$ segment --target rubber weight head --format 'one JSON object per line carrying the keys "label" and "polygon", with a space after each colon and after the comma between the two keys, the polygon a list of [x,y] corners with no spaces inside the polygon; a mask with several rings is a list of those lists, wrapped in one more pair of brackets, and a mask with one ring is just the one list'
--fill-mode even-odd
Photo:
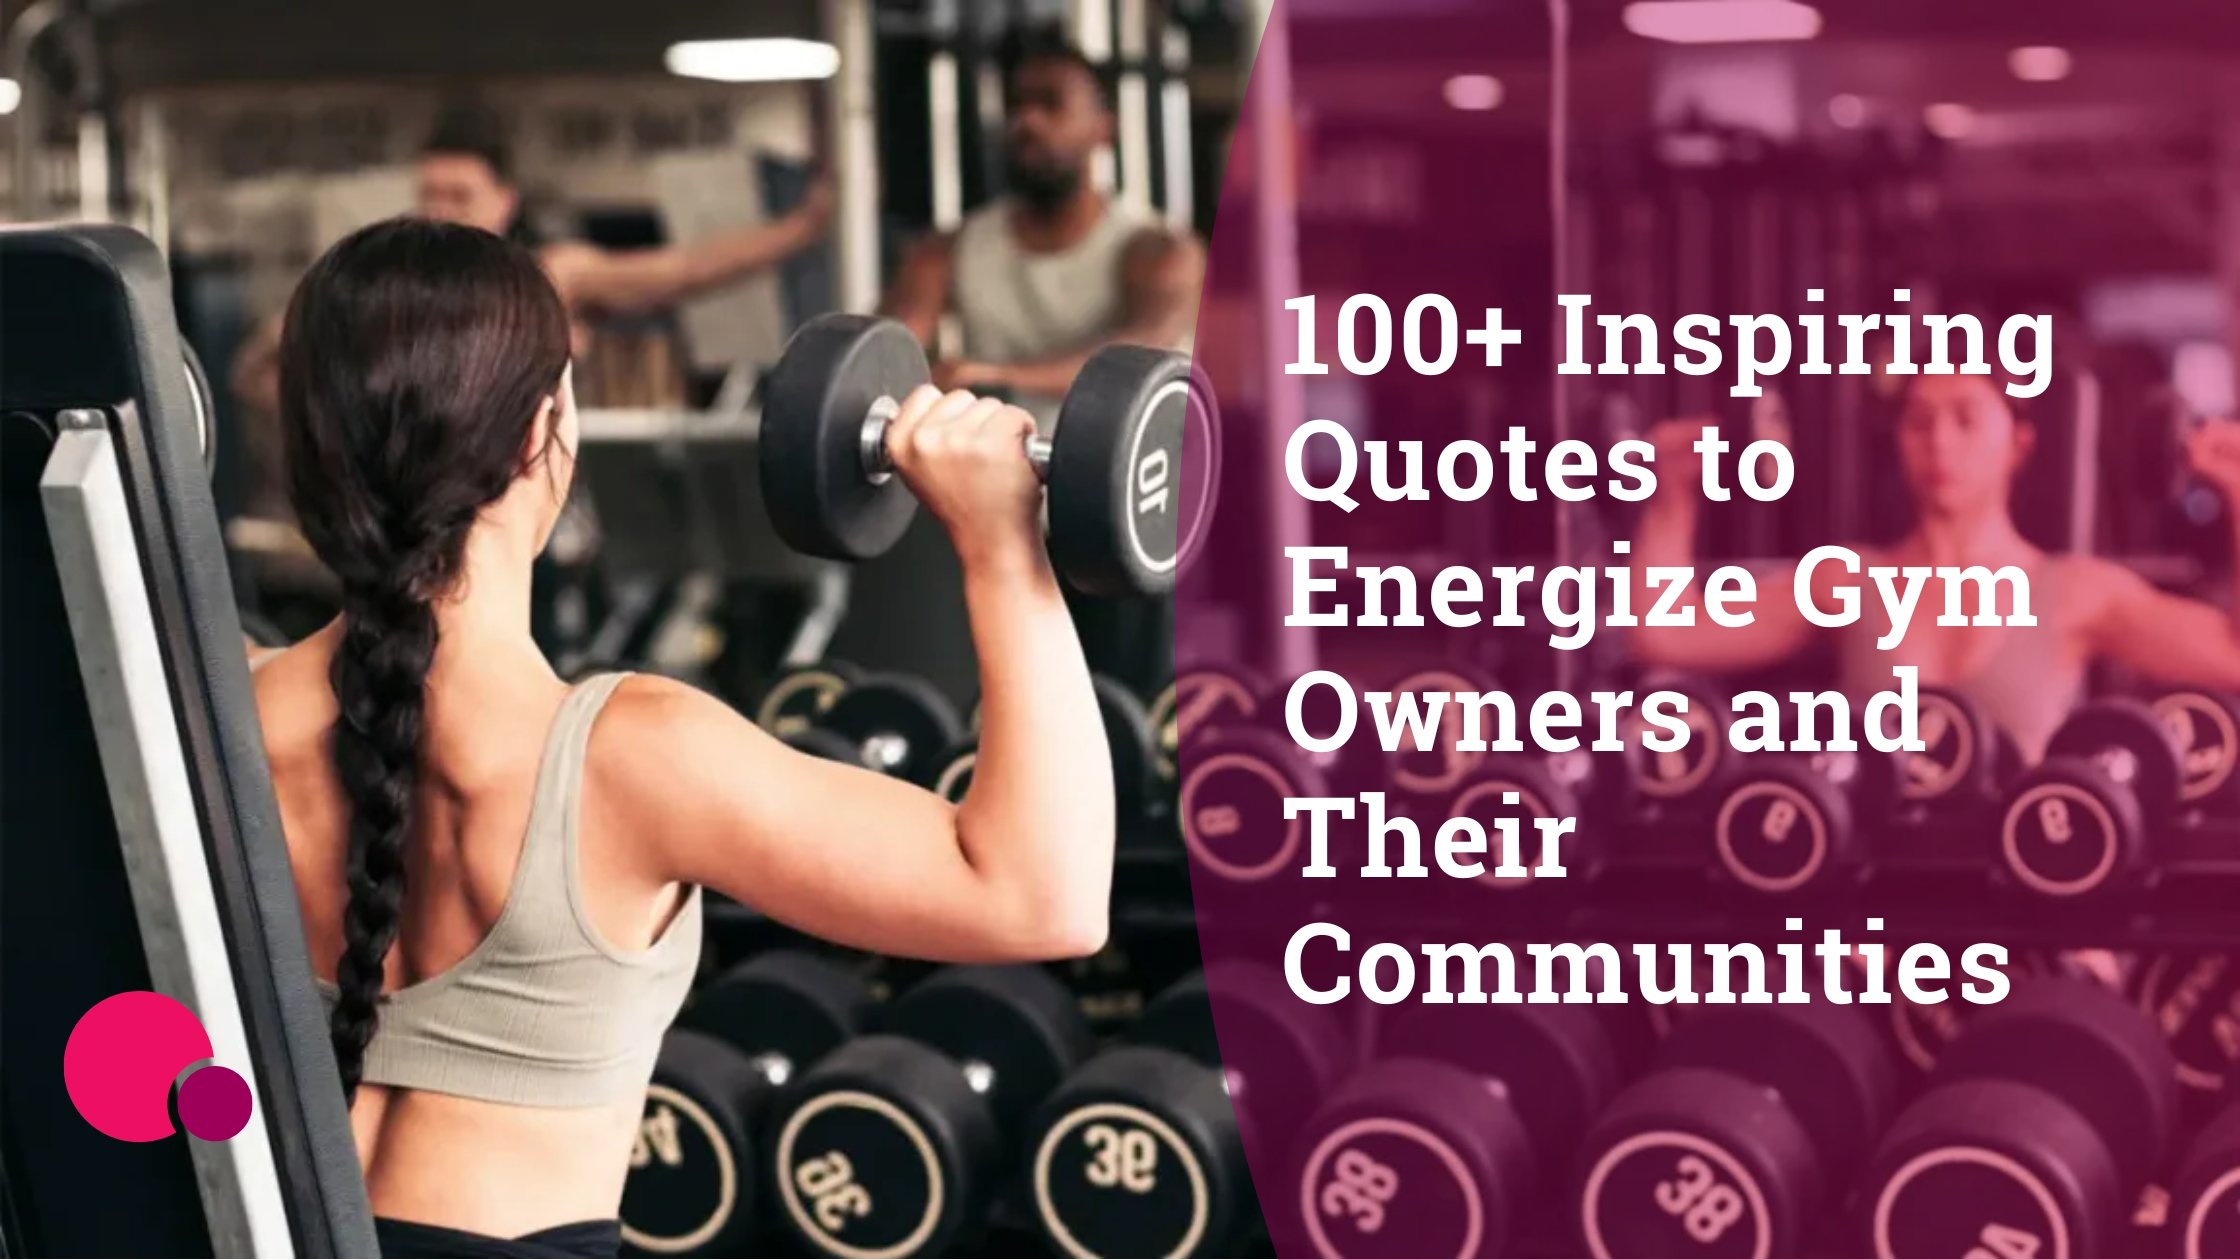
{"label": "rubber weight head", "polygon": [[880,399],[897,403],[931,377],[922,346],[903,324],[868,316],[832,313],[808,320],[794,333],[764,386],[759,437],[759,479],[762,493],[778,537],[795,550],[830,559],[863,560],[883,553],[897,542],[915,514],[917,504],[899,477],[876,482],[864,470],[861,442],[865,421]]}
{"label": "rubber weight head", "polygon": [[1442,1061],[1404,1058],[1378,1061],[1342,1087],[1302,1126],[1292,1202],[1278,1206],[1300,1220],[1317,1254],[1325,1256],[1475,1257],[1502,1254],[1516,1221],[1532,1202],[1538,1179],[1533,1149],[1507,1087]]}
{"label": "rubber weight head", "polygon": [[[1224,962],[1180,980],[1154,998],[1125,1035],[1130,1042],[1169,1049],[1224,1072],[1230,1093],[1248,1130],[1264,1135],[1271,1149],[1288,1149],[1289,1135],[1304,1113],[1297,1100],[1323,1098],[1348,1069],[1346,1031],[1328,1011],[1300,1003],[1279,973],[1251,962]],[[1214,1017],[1217,996],[1220,1013],[1218,1038]]]}
{"label": "rubber weight head", "polygon": [[2240,699],[2223,692],[2186,690],[2163,693],[2152,704],[2181,753],[2181,800],[2186,806],[2228,815],[2240,801]]}
{"label": "rubber weight head", "polygon": [[2151,1020],[2116,992],[2085,978],[2061,976],[2016,983],[2005,1002],[1985,1008],[1941,1057],[1933,1081],[1938,1084],[1992,1077],[2029,1084],[2064,1100],[2089,1122],[2107,1145],[2127,1186],[2145,1182],[2174,1127],[2177,1107],[2176,1061]]}
{"label": "rubber weight head", "polygon": [[2102,895],[2126,886],[2145,872],[2149,832],[2135,793],[2116,780],[2101,761],[2068,756],[2048,760],[2019,780],[2000,819],[1994,870],[2001,879],[2034,895],[2055,898]]}
{"label": "rubber weight head", "polygon": [[[1720,871],[1740,887],[1771,896],[1807,894],[1839,886],[1856,878],[1864,856],[1851,798],[1804,758],[1762,757],[1741,758],[1713,821],[1713,837]],[[1854,754],[1828,754],[1838,758]]]}
{"label": "rubber weight head", "polygon": [[740,1051],[709,1035],[679,1028],[665,1037],[634,1143],[620,1213],[622,1243],[627,1254],[675,1256],[730,1256],[748,1254],[753,1236],[760,1177],[753,1135],[756,1119],[774,1091],[766,1076]]}
{"label": "rubber weight head", "polygon": [[[1551,772],[1558,763],[1553,756],[1530,754],[1495,754],[1486,756],[1458,786],[1439,817],[1471,819],[1484,829],[1490,841],[1482,862],[1485,868],[1472,882],[1472,886],[1498,891],[1532,886],[1541,879],[1540,868],[1547,857],[1536,822],[1541,819],[1577,818],[1581,811],[1581,800],[1572,787]],[[1566,880],[1588,878],[1595,863],[1575,830],[1557,841],[1556,848]],[[1506,860],[1499,840],[1501,820],[1515,821],[1521,872],[1500,873]]]}
{"label": "rubber weight head", "polygon": [[1179,673],[1160,690],[1147,711],[1156,739],[1158,773],[1171,784],[1179,775],[1179,750],[1195,735],[1251,722],[1267,689],[1263,680],[1249,671],[1234,666],[1190,668]]}
{"label": "rubber weight head", "polygon": [[1896,1072],[1868,1017],[1855,1006],[1815,1003],[1715,1008],[1677,1025],[1658,1051],[1660,1064],[1719,1070],[1775,1090],[1812,1138],[1823,1169],[1833,1183],[1842,1183],[1867,1154],[1891,1112],[1896,1094]]}
{"label": "rubber weight head", "polygon": [[1620,1077],[1618,1055],[1602,1012],[1578,1004],[1457,1006],[1415,1004],[1391,1009],[1391,1019],[1377,1030],[1380,1053],[1430,1056],[1458,1066],[1481,1080],[1499,1080],[1526,1129],[1533,1150],[1547,1160],[1567,1160],[1593,1117],[1616,1091]]}
{"label": "rubber weight head", "polygon": [[1665,688],[1681,692],[1688,700],[1687,710],[1679,715],[1689,730],[1688,738],[1680,748],[1660,751],[1647,746],[1645,739],[1653,734],[1663,743],[1663,733],[1645,720],[1637,710],[1630,710],[1620,721],[1620,736],[1625,745],[1623,754],[1631,790],[1639,798],[1664,805],[1712,797],[1723,785],[1723,777],[1736,757],[1728,742],[1728,732],[1732,717],[1727,705],[1709,687],[1700,684],[1668,683]]}
{"label": "rubber weight head", "polygon": [[1091,678],[1103,721],[1113,774],[1117,816],[1123,820],[1138,818],[1145,812],[1152,793],[1153,734],[1149,718],[1141,701],[1124,684],[1098,673]]}
{"label": "rubber weight head", "polygon": [[930,682],[905,674],[874,674],[860,679],[825,710],[822,726],[856,744],[863,764],[921,785],[930,783],[950,750],[963,739],[963,723],[949,698]]}
{"label": "rubber weight head", "polygon": [[796,751],[818,758],[853,765],[860,765],[863,751],[857,744],[833,732],[817,727],[805,727],[784,737],[782,742]]}
{"label": "rubber weight head", "polygon": [[1467,707],[1453,696],[1496,691],[1496,682],[1465,669],[1444,666],[1402,671],[1385,686],[1361,689],[1390,691],[1396,697],[1415,695],[1428,710],[1430,694],[1443,694],[1450,698],[1440,703],[1436,733],[1430,748],[1419,750],[1412,741],[1403,740],[1392,757],[1392,783],[1397,791],[1419,797],[1450,795],[1485,757],[1483,752],[1463,752],[1456,747],[1466,731]]}
{"label": "rubber weight head", "polygon": [[2187,1260],[2208,1260],[2240,1254],[2240,1106],[2230,1107],[2210,1123],[2189,1147],[2173,1184],[2169,1222],[2173,1246],[2169,1253]]}
{"label": "rubber weight head", "polygon": [[1998,788],[1998,733],[1986,710],[1971,696],[1950,689],[1923,687],[1918,693],[1917,730],[1923,751],[1897,753],[1899,793],[1908,804],[1932,806],[1989,799]]}
{"label": "rubber weight head", "polygon": [[976,769],[978,750],[976,741],[967,741],[953,749],[943,758],[928,787],[937,795],[954,804],[961,803],[970,789]]}
{"label": "rubber weight head", "polygon": [[683,1026],[718,1037],[742,1053],[776,1059],[771,1065],[790,1078],[861,1030],[874,1002],[866,980],[835,961],[801,950],[779,950],[758,955],[730,969],[705,988],[679,1018]]}
{"label": "rubber weight head", "polygon": [[[1333,738],[1353,721],[1353,735],[1334,748],[1305,754],[1318,768],[1325,783],[1337,794],[1349,796],[1371,792],[1395,794],[1397,786],[1397,757],[1383,749],[1372,728],[1360,720],[1362,713],[1348,711],[1348,702],[1358,699],[1355,694],[1326,684],[1300,688],[1299,730],[1310,738],[1321,740]],[[1262,705],[1256,711],[1256,726],[1288,739],[1286,700]]]}
{"label": "rubber weight head", "polygon": [[2128,785],[2150,817],[2177,805],[2183,775],[2181,751],[2166,721],[2146,702],[2125,697],[2100,699],[2078,706],[2048,743],[2046,758],[2074,757],[2097,761],[2116,781]]}
{"label": "rubber weight head", "polygon": [[987,1097],[999,1126],[1009,1131],[1088,1053],[1092,1039],[1075,999],[1050,972],[1038,966],[950,966],[923,980],[890,1005],[882,1029],[932,1047],[963,1066],[974,1088]]}
{"label": "rubber weight head", "polygon": [[1080,369],[1060,408],[1047,475],[1051,551],[1055,565],[1075,587],[1088,594],[1109,598],[1164,594],[1173,588],[1183,546],[1186,509],[1182,471],[1184,436],[1190,425],[1192,387],[1188,359],[1178,354],[1139,346],[1113,345],[1097,353]]}
{"label": "rubber weight head", "polygon": [[2140,957],[2124,978],[2124,990],[2156,1024],[2177,1063],[2177,1072],[2185,1107],[2198,1113],[2204,1106],[2213,1106],[2227,1086],[2240,1084],[2234,1061],[2240,1057],[2240,1039],[2233,1035],[2240,1027],[2240,958],[2226,951],[2159,952]]}
{"label": "rubber weight head", "polygon": [[1809,1136],[1777,1094],[1732,1074],[1695,1068],[1677,1068],[1648,1076],[1621,1093],[1596,1123],[1584,1144],[1576,1199],[1581,1230],[1591,1254],[1604,1257],[1768,1257],[1800,1255],[1807,1232],[1819,1227],[1826,1184]]}
{"label": "rubber weight head", "polygon": [[774,679],[756,706],[754,717],[757,725],[781,739],[816,723],[846,689],[862,676],[862,671],[845,661],[831,660],[787,669]]}
{"label": "rubber weight head", "polygon": [[818,1064],[788,1092],[770,1131],[770,1159],[781,1221],[815,1255],[890,1257],[955,1254],[982,1228],[1001,1147],[985,1098],[975,1092],[955,1063],[932,1048],[901,1037],[875,1035],[851,1041]]}
{"label": "rubber weight head", "polygon": [[1178,789],[1177,814],[1183,842],[1195,865],[1210,877],[1244,885],[1294,877],[1305,850],[1308,821],[1303,817],[1285,818],[1284,803],[1288,798],[1326,795],[1324,778],[1296,742],[1264,730],[1244,729],[1206,737],[1196,745]]}
{"label": "rubber weight head", "polygon": [[2029,1085],[1983,1078],[1930,1090],[1905,1110],[1883,1138],[1858,1194],[1866,1232],[1862,1253],[1879,1257],[1931,1258],[1967,1255],[2069,1257],[2102,1256],[2122,1213],[2118,1173],[2106,1147],[2087,1122],[2062,1099]]}
{"label": "rubber weight head", "polygon": [[1175,1257],[1234,1254],[1235,1242],[1253,1203],[1252,1187],[1232,1103],[1219,1074],[1171,1050],[1125,1045],[1097,1057],[1065,1082],[1038,1110],[1021,1145],[1031,1207],[1038,1229],[1058,1253],[1097,1257]]}
{"label": "rubber weight head", "polygon": [[[1997,1008],[1950,1000],[1932,1004],[1914,1003],[1899,991],[1892,991],[1890,1003],[1858,1007],[1876,1026],[1890,1063],[1897,1071],[1901,1096],[1919,1092],[1947,1048],[1964,1034],[1980,1013]],[[2009,950],[2007,963],[1994,968],[2016,985],[2043,976],[2080,974],[2075,963],[2064,955],[2033,950]],[[1855,951],[1845,962],[1855,984],[1864,984],[1869,973],[1868,961]],[[1887,985],[1887,960],[1902,956],[1907,944],[1893,941],[1884,943],[1885,981]]]}

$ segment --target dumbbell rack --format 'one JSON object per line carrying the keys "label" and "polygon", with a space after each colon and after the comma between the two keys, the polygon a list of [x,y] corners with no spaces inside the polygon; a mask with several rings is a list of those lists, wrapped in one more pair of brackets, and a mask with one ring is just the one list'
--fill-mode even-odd
{"label": "dumbbell rack", "polygon": [[[1918,819],[1884,833],[1856,884],[1803,898],[1762,894],[1704,872],[1702,837],[1709,819],[1665,815],[1616,827],[1597,882],[1570,895],[1568,907],[1520,907],[1521,914],[1556,931],[1628,940],[1717,940],[1751,917],[1775,927],[1783,915],[1803,914],[1817,922],[1882,917],[1909,939],[1934,942],[1995,941],[2021,948],[2192,949],[2229,947],[2240,941],[2240,865],[2240,845],[2240,820],[2194,820],[2163,833],[2164,864],[2147,883],[2118,897],[2056,901],[2004,885],[1993,874],[1997,817]],[[1695,829],[1697,840],[1674,843],[1675,833]]]}

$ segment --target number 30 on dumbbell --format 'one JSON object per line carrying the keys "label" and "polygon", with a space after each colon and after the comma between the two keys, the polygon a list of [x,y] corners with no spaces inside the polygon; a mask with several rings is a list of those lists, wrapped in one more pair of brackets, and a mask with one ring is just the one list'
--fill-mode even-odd
{"label": "number 30 on dumbbell", "polygon": [[[1187,357],[1146,347],[1115,344],[1100,351],[1084,365],[1062,403],[1054,436],[1029,438],[1022,453],[1045,483],[1050,550],[1059,573],[1084,593],[1108,598],[1166,594],[1210,520],[1218,436],[1208,391],[1194,380]],[[760,436],[760,485],[780,539],[799,551],[831,559],[862,560],[880,555],[898,541],[915,515],[916,501],[896,479],[885,435],[902,399],[932,376],[921,345],[903,325],[873,317],[833,313],[807,321],[792,337],[765,387]]]}

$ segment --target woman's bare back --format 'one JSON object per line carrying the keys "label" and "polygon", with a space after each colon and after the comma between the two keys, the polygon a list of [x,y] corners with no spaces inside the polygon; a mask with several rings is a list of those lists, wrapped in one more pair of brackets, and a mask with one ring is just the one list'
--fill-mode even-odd
{"label": "woman's bare back", "polygon": [[[406,853],[406,887],[399,936],[386,961],[386,993],[424,982],[461,963],[487,936],[505,906],[525,837],[546,735],[569,689],[538,657],[446,643],[430,676],[422,744],[423,766]],[[619,1098],[610,1106],[570,1109],[517,1106],[367,1083],[358,1092],[351,1116],[375,1214],[514,1238],[545,1227],[615,1215],[642,1097]],[[331,983],[344,947],[349,804],[331,762],[329,735],[338,711],[326,676],[339,633],[332,627],[262,664],[255,675],[258,703],[315,977]],[[676,903],[602,839],[620,833],[587,798],[582,837],[582,880],[585,905],[603,936],[623,949],[649,946]]]}

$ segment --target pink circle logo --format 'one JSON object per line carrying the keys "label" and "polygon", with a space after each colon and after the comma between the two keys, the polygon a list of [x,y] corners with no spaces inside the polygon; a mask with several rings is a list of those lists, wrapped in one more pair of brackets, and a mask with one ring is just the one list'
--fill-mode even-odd
{"label": "pink circle logo", "polygon": [[[168,1103],[176,1081],[179,1121],[191,1135],[206,1141],[223,1141],[239,1133],[252,1115],[253,1102],[247,1082],[234,1070],[206,1062],[215,1053],[208,1034],[190,1010],[173,999],[154,992],[134,991],[110,996],[86,1012],[75,1025],[65,1047],[63,1069],[66,1092],[82,1118],[104,1135],[126,1142],[158,1141],[174,1133]],[[180,1082],[181,1071],[193,1068]]]}

